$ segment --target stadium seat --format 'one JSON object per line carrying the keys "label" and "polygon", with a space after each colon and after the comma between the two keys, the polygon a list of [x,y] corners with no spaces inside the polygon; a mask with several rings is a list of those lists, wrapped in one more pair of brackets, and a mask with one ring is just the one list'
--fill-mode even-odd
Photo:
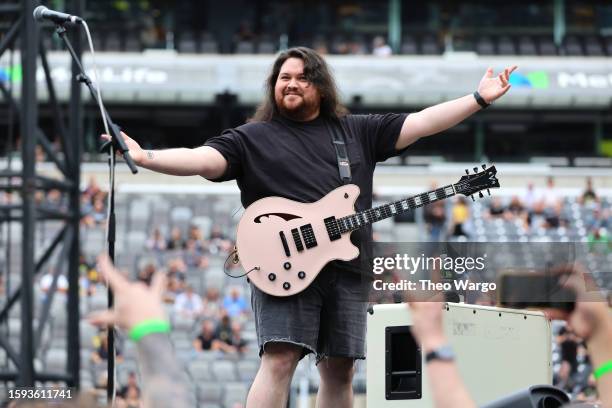
{"label": "stadium seat", "polygon": [[203,382],[208,382],[213,381],[214,378],[211,372],[209,362],[196,360],[189,362],[188,367],[189,372],[196,383],[199,384]]}
{"label": "stadium seat", "polygon": [[252,381],[256,374],[259,368],[259,362],[252,360],[242,360],[237,363],[238,376],[241,381]]}
{"label": "stadium seat", "polygon": [[238,54],[251,54],[255,53],[255,47],[252,41],[239,41],[236,46],[235,53]]}
{"label": "stadium seat", "polygon": [[485,37],[480,37],[476,43],[476,52],[480,55],[494,55],[495,53],[495,45],[491,38],[487,36],[483,36]]}
{"label": "stadium seat", "polygon": [[235,364],[233,361],[223,360],[213,361],[211,369],[213,374],[217,381],[235,381],[238,379]]}
{"label": "stadium seat", "polygon": [[547,56],[553,56],[558,54],[557,47],[553,41],[552,36],[543,36],[545,37],[540,37],[538,42],[540,55]]}
{"label": "stadium seat", "polygon": [[605,55],[604,50],[600,41],[599,37],[595,36],[590,36],[585,39],[585,50],[587,56],[601,56]]}
{"label": "stadium seat", "polygon": [[67,358],[67,353],[66,349],[62,348],[52,348],[47,351],[45,359],[45,369],[49,371],[62,372],[66,370]]}
{"label": "stadium seat", "polygon": [[519,40],[518,46],[520,55],[537,55],[537,52],[535,44],[532,38],[528,36],[522,36]]}
{"label": "stadium seat", "polygon": [[121,51],[122,48],[121,43],[121,39],[119,33],[115,31],[111,31],[106,34],[105,39],[106,37],[104,49],[106,51]]}
{"label": "stadium seat", "polygon": [[584,54],[581,42],[578,36],[566,36],[564,43],[564,50],[566,55],[571,56],[583,56]]}
{"label": "stadium seat", "polygon": [[207,33],[202,34],[201,48],[201,52],[205,54],[215,54],[219,52],[218,45],[218,44],[214,39],[211,34]]}
{"label": "stadium seat", "polygon": [[498,41],[498,46],[497,50],[499,55],[516,55],[516,49],[512,38],[508,36],[501,36]]}
{"label": "stadium seat", "polygon": [[193,32],[185,31],[180,34],[178,41],[177,48],[180,53],[196,53],[198,49],[196,40]]}
{"label": "stadium seat", "polygon": [[223,385],[220,383],[209,382],[205,383],[197,384],[198,403],[221,403],[222,396],[223,390]]}
{"label": "stadium seat", "polygon": [[224,407],[231,407],[237,404],[245,404],[248,391],[248,386],[243,383],[227,383],[224,388]]}
{"label": "stadium seat", "polygon": [[257,53],[260,54],[272,54],[276,53],[277,49],[277,48],[273,41],[267,40],[263,41],[259,41],[257,48]]}
{"label": "stadium seat", "polygon": [[421,53],[425,55],[437,55],[441,52],[440,48],[436,39],[433,35],[426,35],[421,42]]}

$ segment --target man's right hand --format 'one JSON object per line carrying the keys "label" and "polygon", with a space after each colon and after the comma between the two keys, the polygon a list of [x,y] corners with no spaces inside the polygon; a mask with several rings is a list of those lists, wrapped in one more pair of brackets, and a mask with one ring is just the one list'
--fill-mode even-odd
{"label": "man's right hand", "polygon": [[[136,164],[140,166],[144,163],[146,156],[146,152],[142,149],[138,143],[123,132],[120,132],[132,158]],[[106,134],[102,134],[101,138],[108,141],[112,140],[110,136]]]}

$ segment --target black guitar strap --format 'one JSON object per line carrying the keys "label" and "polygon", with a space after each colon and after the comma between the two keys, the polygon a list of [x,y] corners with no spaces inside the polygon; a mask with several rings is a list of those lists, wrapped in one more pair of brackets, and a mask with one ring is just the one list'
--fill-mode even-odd
{"label": "black guitar strap", "polygon": [[335,120],[330,125],[329,121],[327,126],[331,135],[337,158],[340,177],[344,185],[349,184],[352,179],[348,154],[345,142],[345,135],[343,127],[339,120]]}

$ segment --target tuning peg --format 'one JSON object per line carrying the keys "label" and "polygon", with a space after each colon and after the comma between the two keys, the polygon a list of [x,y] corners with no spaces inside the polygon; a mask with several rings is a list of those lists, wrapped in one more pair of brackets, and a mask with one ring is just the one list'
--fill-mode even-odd
{"label": "tuning peg", "polygon": [[478,168],[476,167],[473,168],[474,173],[478,173]]}
{"label": "tuning peg", "polygon": [[487,188],[487,192],[489,196],[491,195],[490,192],[489,188],[488,190]]}
{"label": "tuning peg", "polygon": [[479,192],[479,198],[483,198],[484,196],[482,192]]}
{"label": "tuning peg", "polygon": [[486,164],[482,164],[481,167],[484,169],[482,170],[486,169]]}
{"label": "tuning peg", "polygon": [[467,169],[465,169],[466,174],[469,175],[469,170]]}
{"label": "tuning peg", "polygon": [[475,201],[475,197],[474,199],[473,195],[470,195],[470,197],[471,197],[473,201]]}

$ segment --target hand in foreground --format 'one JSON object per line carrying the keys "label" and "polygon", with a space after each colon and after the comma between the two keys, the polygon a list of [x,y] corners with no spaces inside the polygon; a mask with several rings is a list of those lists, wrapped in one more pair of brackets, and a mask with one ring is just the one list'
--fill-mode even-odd
{"label": "hand in foreground", "polygon": [[494,76],[493,68],[489,67],[482,78],[478,87],[478,92],[487,103],[492,103],[506,93],[510,89],[509,78],[512,72],[517,69],[517,66],[507,67],[504,72]]}
{"label": "hand in foreground", "polygon": [[608,335],[612,329],[612,317],[608,309],[607,302],[601,293],[590,275],[581,264],[563,266],[554,272],[565,275],[563,287],[568,288],[576,293],[576,299],[574,311],[569,313],[554,309],[548,309],[545,311],[548,317],[552,319],[562,319],[567,321],[571,329],[580,337],[584,339]]}
{"label": "hand in foreground", "polygon": [[408,304],[411,314],[412,323],[411,332],[418,343],[422,344],[425,351],[427,352],[437,348],[447,343],[446,337],[444,333],[443,324],[444,303],[441,296],[437,296],[432,299],[427,301],[409,301]]}
{"label": "hand in foreground", "polygon": [[150,287],[141,282],[130,282],[113,266],[106,254],[98,257],[98,271],[107,281],[114,293],[115,299],[114,309],[94,313],[89,316],[88,320],[94,325],[116,325],[129,331],[137,324],[147,319],[167,319],[162,302],[162,295],[165,288],[165,277],[159,271],[154,275]]}
{"label": "hand in foreground", "polygon": [[[137,165],[141,165],[144,161],[146,154],[146,152],[142,149],[138,143],[123,132],[120,132],[121,136],[122,136],[132,158]],[[107,134],[102,134],[101,138],[107,141],[111,141],[111,137]]]}

